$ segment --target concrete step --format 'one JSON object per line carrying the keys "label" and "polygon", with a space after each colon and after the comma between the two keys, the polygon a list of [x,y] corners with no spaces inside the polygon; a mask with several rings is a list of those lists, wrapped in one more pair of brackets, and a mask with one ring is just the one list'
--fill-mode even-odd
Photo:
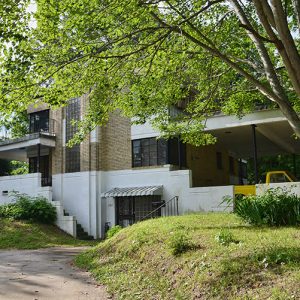
{"label": "concrete step", "polygon": [[81,224],[79,223],[77,223],[76,226],[77,234],[77,238],[81,240],[92,240],[94,239],[93,236],[88,235],[88,233],[84,231],[84,230]]}

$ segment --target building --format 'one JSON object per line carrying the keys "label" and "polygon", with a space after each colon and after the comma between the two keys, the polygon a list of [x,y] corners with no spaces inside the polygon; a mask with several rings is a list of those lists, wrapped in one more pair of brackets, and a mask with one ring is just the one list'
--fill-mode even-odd
{"label": "building", "polygon": [[228,208],[222,202],[224,196],[233,196],[233,185],[243,183],[245,179],[244,160],[252,156],[285,153],[299,153],[300,141],[293,138],[293,133],[287,121],[278,110],[259,110],[240,119],[232,116],[217,115],[207,120],[206,129],[218,138],[218,142],[213,146],[197,147],[183,144],[175,138],[168,141],[157,139],[158,133],[148,124],[132,126],[130,120],[123,117],[117,112],[113,113],[106,126],[93,130],[81,144],[68,149],[66,144],[74,135],[77,127],[72,125],[72,120],[78,120],[84,113],[87,103],[85,97],[70,100],[68,107],[56,110],[49,110],[47,106],[42,104],[28,109],[29,121],[29,134],[19,139],[10,139],[0,142],[0,158],[28,161],[30,174],[25,175],[0,177],[0,203],[10,202],[9,192],[16,191],[33,195],[43,195],[56,206],[58,213],[58,226],[75,237],[80,223],[84,231],[96,238],[103,237],[108,226],[118,224],[125,226],[152,216],[201,211],[221,211]]}

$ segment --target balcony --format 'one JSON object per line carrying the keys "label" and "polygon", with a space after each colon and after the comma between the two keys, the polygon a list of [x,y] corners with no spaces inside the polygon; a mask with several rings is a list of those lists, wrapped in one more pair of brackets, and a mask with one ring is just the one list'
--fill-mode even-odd
{"label": "balcony", "polygon": [[32,147],[39,145],[42,147],[55,148],[55,120],[49,119],[47,122],[47,126],[43,126],[39,127],[36,123],[34,127],[30,126],[29,133],[22,137],[12,139],[8,138],[4,138],[0,143],[0,158],[7,159],[11,159],[25,161],[27,160],[27,150]]}

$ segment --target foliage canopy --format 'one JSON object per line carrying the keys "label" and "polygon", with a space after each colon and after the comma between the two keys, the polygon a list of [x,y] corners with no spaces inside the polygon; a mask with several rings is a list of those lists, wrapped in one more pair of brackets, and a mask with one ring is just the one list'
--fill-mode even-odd
{"label": "foliage canopy", "polygon": [[[37,0],[37,10],[34,14],[36,25],[28,28],[29,18],[18,18],[16,32],[10,37],[14,41],[16,34],[20,35],[13,47],[5,50],[1,62],[1,92],[0,105],[7,112],[23,109],[30,103],[42,100],[53,106],[62,106],[68,99],[85,94],[90,98],[90,107],[80,128],[79,139],[96,126],[105,122],[111,112],[118,108],[127,116],[139,123],[149,120],[166,135],[181,135],[184,140],[197,144],[211,143],[213,139],[208,135],[199,133],[203,128],[205,119],[216,111],[241,115],[254,109],[256,105],[261,103],[279,107],[287,118],[295,133],[300,137],[300,121],[297,114],[300,106],[300,79],[299,30],[300,10],[298,1],[264,0],[243,1],[239,0],[184,1],[178,0],[157,1],[137,0],[126,1],[70,0],[61,1]],[[19,14],[11,13],[9,21],[17,18]],[[185,111],[178,114],[178,108]],[[23,4],[27,2],[18,0]]]}

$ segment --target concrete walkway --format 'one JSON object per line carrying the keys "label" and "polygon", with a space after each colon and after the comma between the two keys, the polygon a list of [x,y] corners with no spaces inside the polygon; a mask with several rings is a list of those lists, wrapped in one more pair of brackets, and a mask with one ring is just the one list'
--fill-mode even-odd
{"label": "concrete walkway", "polygon": [[47,248],[49,249],[31,250],[0,250],[0,299],[3,300],[45,300],[51,299],[60,300],[81,300],[92,299],[103,300],[110,299],[107,294],[104,287],[97,284],[90,278],[88,273],[77,269],[72,264],[72,260],[74,256],[81,252],[84,248]]}

